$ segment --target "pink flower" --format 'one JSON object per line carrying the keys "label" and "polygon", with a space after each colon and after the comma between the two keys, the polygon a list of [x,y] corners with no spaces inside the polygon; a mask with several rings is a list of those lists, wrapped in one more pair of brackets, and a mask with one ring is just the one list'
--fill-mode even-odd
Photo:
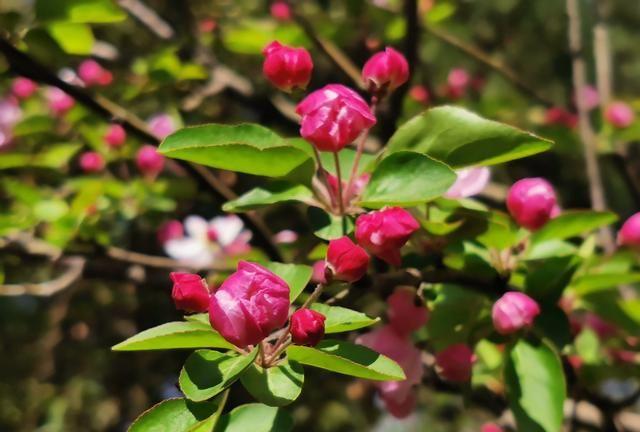
{"label": "pink flower", "polygon": [[462,169],[456,172],[457,176],[456,182],[451,186],[445,195],[447,198],[456,199],[471,197],[481,192],[485,188],[489,181],[490,177],[490,169],[486,167],[473,167]]}
{"label": "pink flower", "polygon": [[503,432],[503,429],[498,425],[494,423],[486,423],[482,425],[481,430],[480,432]]}
{"label": "pink flower", "polygon": [[429,316],[429,312],[423,300],[417,296],[414,288],[398,286],[387,300],[388,306],[387,315],[390,325],[397,334],[408,337],[411,333],[418,330],[427,323]]}
{"label": "pink flower", "polygon": [[541,178],[526,178],[520,180],[513,184],[509,190],[506,203],[510,214],[519,225],[533,231],[538,229],[545,225],[553,216],[557,211],[557,201],[554,189],[550,183]]}
{"label": "pink flower", "polygon": [[57,116],[63,115],[72,108],[75,104],[75,100],[65,92],[55,87],[48,87],[46,96],[48,101],[49,109]]}
{"label": "pink flower", "polygon": [[391,207],[361,215],[356,221],[355,234],[357,242],[369,252],[390,264],[396,266],[401,265],[401,258],[400,249],[409,239],[412,234],[419,229],[419,224],[409,212],[401,208]]}
{"label": "pink flower", "polygon": [[563,126],[572,129],[576,127],[578,120],[577,115],[564,109],[560,107],[551,107],[546,110],[544,123],[549,126]]}
{"label": "pink flower", "polygon": [[162,114],[157,114],[148,120],[148,124],[149,128],[153,135],[161,139],[165,138],[176,130],[176,126],[174,121],[172,117],[167,114],[161,113]]}
{"label": "pink flower", "polygon": [[388,47],[384,51],[374,54],[365,64],[362,71],[362,77],[368,88],[373,92],[379,92],[392,91],[406,82],[409,77],[409,66],[405,57],[400,53],[392,48]]}
{"label": "pink flower", "polygon": [[494,303],[492,310],[492,318],[494,327],[498,333],[505,335],[516,332],[523,328],[531,327],[536,317],[541,312],[537,302],[521,292],[512,291],[506,293]]}
{"label": "pink flower", "polygon": [[457,99],[463,96],[467,90],[471,82],[471,77],[469,73],[465,69],[461,68],[453,68],[449,73],[447,79],[447,92],[449,96],[453,99]]}
{"label": "pink flower", "polygon": [[631,107],[627,104],[623,102],[618,101],[610,104],[606,109],[604,116],[607,121],[612,125],[617,128],[627,128],[634,122],[635,118],[635,114]]}
{"label": "pink flower", "polygon": [[309,94],[296,108],[296,112],[302,116],[300,134],[309,141],[320,151],[326,151],[337,152],[352,142],[366,129],[370,128],[376,123],[376,119],[366,102],[354,91],[340,84],[331,84]]}
{"label": "pink flower", "polygon": [[[586,85],[586,86],[582,88],[580,92],[578,93],[581,97],[586,109],[590,111],[598,107],[600,101],[599,94],[597,90],[594,86],[590,85]],[[577,106],[578,103],[576,95],[574,95],[574,102]]]}
{"label": "pink flower", "polygon": [[310,80],[313,69],[313,63],[309,52],[304,48],[289,47],[281,44],[277,41],[273,41],[263,49],[263,54],[265,58],[263,65],[263,74],[274,86],[284,91],[289,92],[294,88],[298,88],[305,89]]}
{"label": "pink flower", "polygon": [[286,323],[288,316],[290,288],[285,281],[267,269],[257,264],[244,261],[240,261],[236,272],[229,276],[211,297],[209,312],[211,324],[227,341],[241,348],[257,344],[265,338],[273,331],[281,327]]}
{"label": "pink flower", "polygon": [[446,380],[454,382],[466,382],[470,380],[472,372],[472,367],[475,360],[475,356],[471,348],[465,344],[459,343],[450,346],[436,354],[436,364],[439,374]]}
{"label": "pink flower", "polygon": [[430,95],[427,89],[424,85],[415,85],[410,88],[409,93],[409,97],[419,103],[424,105],[428,105],[430,101]]}
{"label": "pink flower", "polygon": [[79,163],[82,170],[87,173],[93,173],[101,171],[105,166],[105,161],[102,155],[98,153],[93,151],[89,151],[82,154],[80,157]]}
{"label": "pink flower", "polygon": [[404,417],[411,413],[416,403],[414,387],[421,382],[423,374],[423,367],[420,350],[415,347],[409,338],[398,335],[391,326],[383,326],[359,337],[356,342],[384,355],[397,362],[402,368],[406,376],[406,380],[396,381],[375,382],[381,397],[391,414],[397,417]]}
{"label": "pink flower", "polygon": [[292,15],[290,7],[286,2],[282,1],[274,1],[270,7],[270,13],[273,18],[279,21],[288,21],[291,19]]}
{"label": "pink flower", "polygon": [[618,233],[617,241],[619,245],[624,246],[630,247],[635,249],[640,250],[640,212],[633,215],[627,219],[623,225]]}
{"label": "pink flower", "polygon": [[291,317],[290,332],[292,338],[292,342],[297,345],[315,346],[323,339],[325,332],[325,323],[326,317],[322,314],[316,311],[305,308],[304,309],[300,309],[293,313]]}
{"label": "pink flower", "polygon": [[369,263],[369,257],[365,250],[353,243],[349,237],[345,236],[338,239],[330,241],[327,252],[327,265],[331,270],[335,279],[352,283],[360,279],[366,274]]}
{"label": "pink flower", "polygon": [[27,99],[31,97],[37,90],[37,84],[33,81],[27,78],[23,77],[17,77],[13,82],[11,88],[12,93],[19,99]]}
{"label": "pink flower", "polygon": [[322,260],[315,262],[312,267],[312,274],[311,281],[317,284],[322,283],[323,284],[327,282],[326,279],[326,261]]}
{"label": "pink flower", "polygon": [[184,238],[184,228],[181,222],[177,220],[170,220],[163,223],[160,227],[157,232],[157,237],[159,245],[164,245],[170,240]]}
{"label": "pink flower", "polygon": [[288,244],[295,243],[298,239],[298,235],[295,231],[291,230],[282,230],[274,235],[274,241],[278,244]]}
{"label": "pink flower", "polygon": [[87,87],[96,86],[105,86],[110,84],[113,80],[113,76],[111,72],[103,68],[99,63],[91,59],[82,61],[78,68],[78,75],[83,82]]}
{"label": "pink flower", "polygon": [[139,170],[146,176],[155,176],[163,170],[165,162],[165,157],[159,153],[153,145],[145,145],[138,150],[136,157],[136,164]]}
{"label": "pink flower", "polygon": [[103,137],[108,146],[115,148],[122,146],[125,142],[127,137],[126,132],[122,126],[114,123],[110,125],[107,131]]}
{"label": "pink flower", "polygon": [[170,277],[173,282],[172,297],[175,304],[176,308],[188,312],[205,312],[209,309],[210,295],[209,290],[205,281],[197,274],[171,272]]}

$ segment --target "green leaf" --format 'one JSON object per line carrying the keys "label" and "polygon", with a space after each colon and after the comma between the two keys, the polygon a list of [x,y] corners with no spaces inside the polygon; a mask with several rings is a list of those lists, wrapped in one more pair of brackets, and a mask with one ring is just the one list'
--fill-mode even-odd
{"label": "green leaf", "polygon": [[640,283],[640,273],[631,273],[595,274],[588,274],[576,278],[571,285],[578,295],[586,295],[594,292],[615,289],[617,290],[618,286],[627,284]]}
{"label": "green leaf", "polygon": [[581,260],[574,256],[565,256],[563,257],[550,258],[541,262],[530,261],[527,266],[529,270],[525,280],[525,289],[526,293],[538,300],[554,303],[558,301],[575,273]]}
{"label": "green leaf", "polygon": [[112,351],[129,351],[152,350],[196,348],[231,348],[231,345],[225,340],[207,323],[192,321],[187,322],[174,322],[166,323],[144,331],[112,347]]}
{"label": "green leaf", "polygon": [[94,36],[92,32],[91,27],[86,24],[59,22],[56,22],[48,25],[47,29],[50,35],[58,44],[63,51],[69,54],[82,55],[86,55],[91,53],[94,43]]}
{"label": "green leaf", "polygon": [[278,408],[255,403],[238,406],[228,414],[221,416],[213,432],[290,432],[293,428],[293,420],[287,412]]}
{"label": "green leaf", "polygon": [[544,226],[533,234],[531,240],[534,245],[549,240],[562,240],[584,234],[596,229],[616,222],[617,218],[615,214],[608,212],[599,212],[584,210],[586,211],[568,211],[551,220]]}
{"label": "green leaf", "polygon": [[[518,237],[518,229],[509,215],[503,212],[497,211],[492,211],[488,213],[486,221],[487,225],[485,231],[480,234],[477,238],[479,242],[487,247],[502,250],[513,246],[517,243]],[[471,214],[471,211],[467,210],[467,214]]]}
{"label": "green leaf", "polygon": [[40,221],[46,221],[50,222],[55,221],[59,219],[65,215],[69,210],[69,206],[64,200],[60,199],[52,199],[48,200],[43,200],[38,202],[33,208],[33,212],[35,217]]}
{"label": "green leaf", "polygon": [[146,411],[133,422],[127,432],[190,432],[194,426],[214,415],[217,411],[218,405],[215,401],[197,403],[181,398],[164,400]]}
{"label": "green leaf", "polygon": [[246,390],[256,399],[260,402],[270,406],[284,406],[290,404],[298,398],[301,392],[304,381],[304,371],[301,365],[295,362],[287,362],[265,369],[253,363],[241,376],[241,381]]}
{"label": "green leaf", "polygon": [[575,344],[576,352],[586,364],[596,364],[601,360],[600,349],[600,342],[598,336],[594,331],[587,327],[581,331],[575,340]]}
{"label": "green leaf", "polygon": [[314,303],[310,308],[321,313],[326,317],[325,324],[325,333],[327,334],[345,332],[355,330],[373,325],[381,320],[378,318],[369,318],[366,314],[346,308],[337,306],[331,306],[320,303]]}
{"label": "green leaf", "polygon": [[257,187],[253,189],[234,200],[228,202],[223,205],[223,211],[230,212],[242,212],[255,209],[262,207],[284,202],[298,201],[307,203],[314,198],[311,190],[303,185],[294,185],[284,182],[275,182],[264,186]]}
{"label": "green leaf", "polygon": [[76,143],[64,143],[60,144],[51,144],[48,149],[36,154],[16,153],[10,153],[3,155],[0,159],[0,169],[6,169],[30,167],[47,168],[58,169],[67,165],[69,161],[80,149],[83,145]]}
{"label": "green leaf", "polygon": [[519,432],[557,432],[562,429],[563,415],[563,406],[566,393],[564,376],[561,362],[556,352],[547,345],[539,341],[533,342],[522,339],[508,350],[505,371],[505,379],[507,387],[507,396],[511,409],[515,415]]}
{"label": "green leaf", "polygon": [[201,126],[184,128],[167,137],[158,148],[160,152],[170,157],[189,161],[212,167],[250,174],[272,177],[282,177],[309,159],[308,153],[287,141],[268,129],[256,124],[225,125],[217,124],[210,124]]}
{"label": "green leaf", "polygon": [[332,340],[323,340],[316,348],[292,345],[287,350],[287,355],[289,360],[343,374],[371,380],[392,381],[398,381],[406,379],[404,372],[398,364],[389,358],[366,347],[342,341]]}
{"label": "green leaf", "polygon": [[188,399],[198,402],[211,398],[221,392],[239,378],[241,373],[251,364],[257,355],[258,349],[254,349],[249,355],[228,355],[212,350],[198,350],[190,355],[181,371],[179,378],[180,389]]}
{"label": "green leaf", "polygon": [[331,240],[339,238],[352,232],[355,226],[353,219],[348,216],[343,217],[330,214],[319,208],[315,207],[309,207],[307,212],[308,220],[316,236],[324,240]]}
{"label": "green leaf", "polygon": [[363,194],[360,205],[370,208],[379,208],[389,205],[408,207],[419,205],[438,197],[446,192],[456,179],[455,173],[446,165],[427,156],[414,152],[403,151],[390,154],[377,165]]}
{"label": "green leaf", "polygon": [[451,106],[444,106],[431,109],[411,119],[399,128],[391,138],[387,146],[387,152],[396,152],[402,150],[410,150],[426,154],[455,168],[460,168],[473,165],[491,165],[525,157],[548,150],[553,143],[535,135],[501,123],[485,119],[464,109]]}
{"label": "green leaf", "polygon": [[275,262],[265,262],[263,265],[277,275],[286,281],[290,289],[290,299],[292,303],[295,300],[308,284],[311,278],[313,271],[312,267],[306,265],[294,264],[287,264]]}
{"label": "green leaf", "polygon": [[61,21],[75,23],[106,23],[122,21],[126,18],[126,14],[119,8],[113,0],[36,0],[35,10],[38,21]]}

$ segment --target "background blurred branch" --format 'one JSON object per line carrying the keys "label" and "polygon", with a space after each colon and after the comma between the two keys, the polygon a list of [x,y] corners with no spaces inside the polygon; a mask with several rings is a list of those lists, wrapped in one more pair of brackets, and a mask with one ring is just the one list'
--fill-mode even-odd
{"label": "background blurred branch", "polygon": [[118,4],[141,22],[151,31],[159,37],[163,39],[170,39],[174,36],[174,32],[170,25],[165,21],[152,9],[148,7],[145,3],[140,0],[117,0]]}
{"label": "background blurred branch", "polygon": [[38,283],[14,284],[8,284],[0,285],[0,295],[9,296],[29,295],[38,296],[50,296],[69,287],[81,277],[86,262],[83,257],[73,256],[62,258],[59,262],[59,266],[63,269],[61,274],[57,277],[49,281]]}

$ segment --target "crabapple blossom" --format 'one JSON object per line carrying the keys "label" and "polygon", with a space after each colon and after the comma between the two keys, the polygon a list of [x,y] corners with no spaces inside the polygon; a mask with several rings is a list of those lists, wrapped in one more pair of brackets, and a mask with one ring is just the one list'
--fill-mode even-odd
{"label": "crabapple blossom", "polygon": [[391,91],[404,84],[409,78],[409,66],[405,57],[400,53],[391,47],[387,47],[384,51],[379,52],[373,55],[365,64],[362,71],[362,77],[364,82],[371,91],[377,93],[382,92],[386,90]]}
{"label": "crabapple blossom", "polygon": [[510,214],[520,226],[524,227],[530,230],[536,230],[540,228],[558,213],[557,201],[555,192],[551,184],[543,178],[526,178],[520,180],[513,184],[509,190],[506,203]]}
{"label": "crabapple blossom", "polygon": [[290,322],[290,333],[292,338],[292,342],[297,345],[315,346],[323,339],[325,332],[325,323],[326,317],[322,314],[316,311],[305,308],[298,310],[292,314]]}
{"label": "crabapple blossom", "polygon": [[357,281],[363,277],[367,271],[369,263],[369,257],[366,251],[361,247],[357,245],[346,235],[340,238],[330,241],[327,252],[327,266],[331,269],[334,280],[335,279],[352,283]]}
{"label": "crabapple blossom", "polygon": [[492,318],[494,327],[498,333],[505,335],[516,332],[523,328],[531,327],[536,317],[541,312],[537,302],[525,294],[520,292],[512,291],[506,293],[494,303],[492,310]]}
{"label": "crabapple blossom", "polygon": [[280,44],[278,41],[273,41],[263,49],[263,54],[265,58],[263,65],[263,74],[273,85],[281,90],[288,92],[295,88],[305,89],[310,80],[313,69],[313,63],[309,52],[304,48],[292,47]]}
{"label": "crabapple blossom", "polygon": [[175,304],[176,308],[188,312],[205,312],[209,309],[210,295],[207,284],[199,275],[187,273],[171,272],[170,277],[173,283],[172,298]]}

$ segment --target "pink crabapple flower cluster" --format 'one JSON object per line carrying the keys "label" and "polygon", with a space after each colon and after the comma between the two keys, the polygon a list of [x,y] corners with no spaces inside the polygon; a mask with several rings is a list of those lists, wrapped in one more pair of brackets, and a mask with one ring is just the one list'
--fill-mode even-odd
{"label": "pink crabapple flower cluster", "polygon": [[362,335],[355,341],[396,361],[402,368],[406,376],[406,380],[377,382],[373,384],[378,388],[378,393],[388,411],[397,418],[407,417],[414,409],[417,402],[415,387],[420,384],[424,372],[420,349],[416,348],[411,338],[411,334],[426,324],[429,318],[429,312],[423,300],[416,296],[415,290],[410,287],[398,287],[387,300],[388,307],[387,311],[388,323],[368,333]]}
{"label": "pink crabapple flower cluster", "polygon": [[208,221],[199,216],[191,215],[186,218],[183,224],[176,220],[171,220],[162,225],[157,232],[158,240],[163,247],[166,254],[170,257],[193,267],[207,268],[229,257],[239,256],[248,253],[250,249],[251,231],[246,230],[241,219],[235,215],[219,216]]}

